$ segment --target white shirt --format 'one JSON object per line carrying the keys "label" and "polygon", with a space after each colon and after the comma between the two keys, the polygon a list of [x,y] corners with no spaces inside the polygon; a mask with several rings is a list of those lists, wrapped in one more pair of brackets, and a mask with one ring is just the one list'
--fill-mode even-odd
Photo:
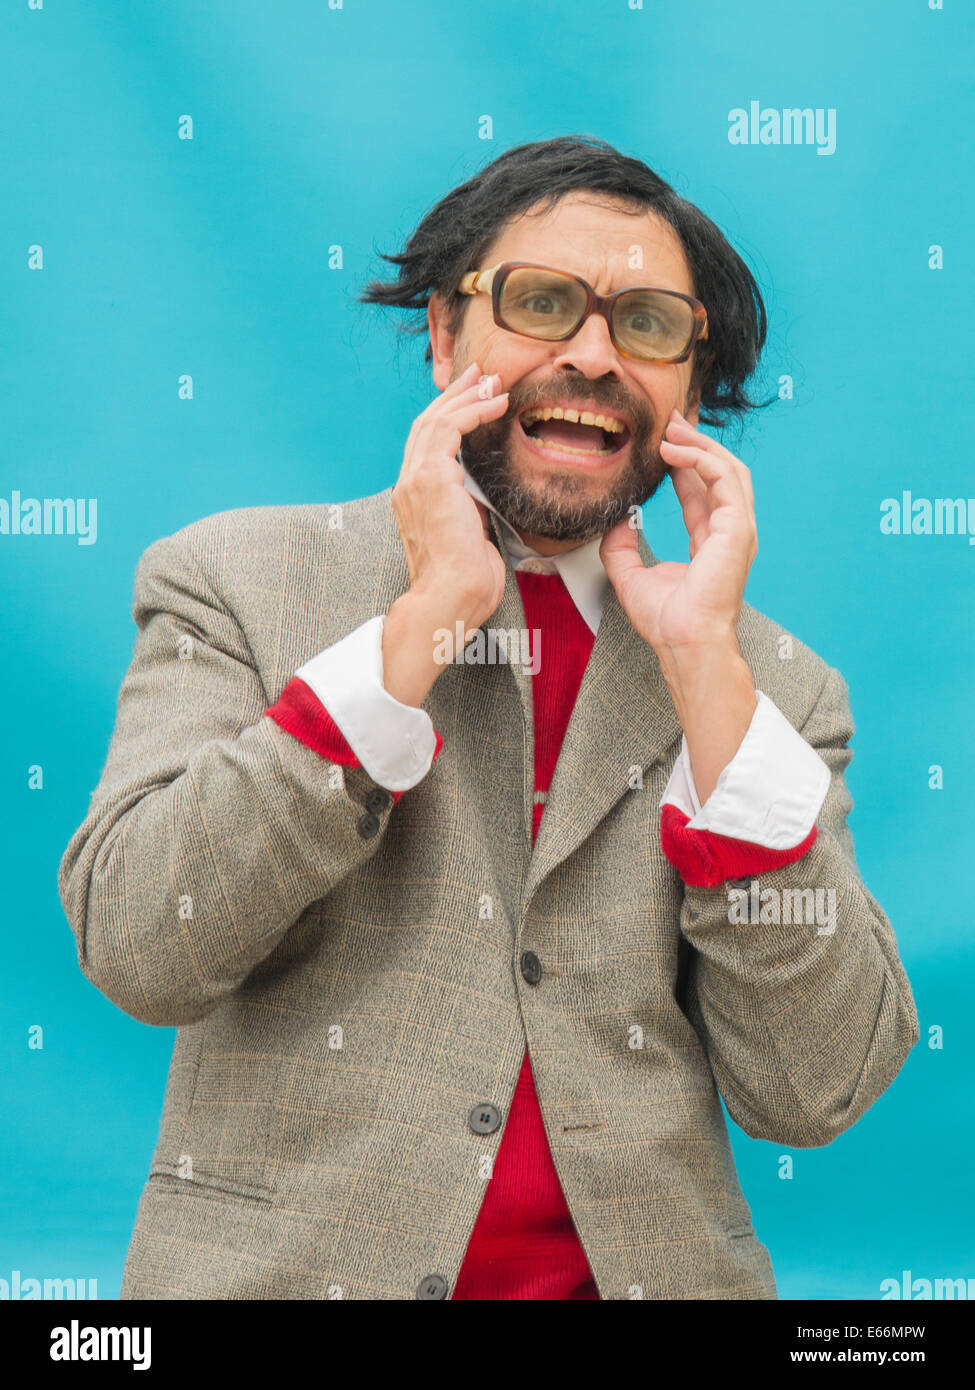
{"label": "white shirt", "polygon": [[[702,807],[694,783],[685,737],[660,804],[672,804],[689,817],[688,828],[713,832],[776,850],[793,848],[810,834],[831,781],[828,766],[764,693],[757,691],[757,706],[739,749],[720,774],[716,786]],[[416,785],[430,770],[437,742],[427,711],[398,702],[384,689],[381,645],[384,616],[376,616],[298,668],[296,673],[315,693],[372,779],[390,791],[405,791]],[[501,520],[506,562],[515,570],[559,574],[585,623],[596,635],[610,581],[598,553],[601,537],[555,556],[541,556],[525,544],[465,471],[465,488]]]}

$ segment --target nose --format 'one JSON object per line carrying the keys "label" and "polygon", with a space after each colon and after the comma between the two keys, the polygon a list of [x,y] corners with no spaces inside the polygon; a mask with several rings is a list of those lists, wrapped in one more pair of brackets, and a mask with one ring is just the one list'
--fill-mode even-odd
{"label": "nose", "polygon": [[575,369],[589,378],[596,379],[610,373],[619,380],[623,379],[619,356],[612,342],[607,321],[601,314],[593,313],[583,323],[572,337],[557,345],[558,353],[553,362],[555,369]]}

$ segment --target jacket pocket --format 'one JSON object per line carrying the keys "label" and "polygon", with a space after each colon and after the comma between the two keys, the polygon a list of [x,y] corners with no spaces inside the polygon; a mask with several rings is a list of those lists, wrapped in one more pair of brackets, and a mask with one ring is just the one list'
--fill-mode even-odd
{"label": "jacket pocket", "polygon": [[178,1079],[184,1100],[179,1109],[181,1125],[167,1132],[167,1141],[153,1156],[153,1167],[178,1179],[243,1197],[272,1195],[276,1186],[276,1165],[272,1164],[270,1148],[286,1050],[275,1043],[276,1020],[267,1004],[238,997],[210,1016]]}
{"label": "jacket pocket", "polygon": [[276,1193],[273,1189],[261,1185],[196,1174],[191,1178],[181,1176],[162,1164],[154,1163],[150,1169],[148,1181],[150,1188],[159,1191],[169,1191],[185,1195],[273,1205]]}

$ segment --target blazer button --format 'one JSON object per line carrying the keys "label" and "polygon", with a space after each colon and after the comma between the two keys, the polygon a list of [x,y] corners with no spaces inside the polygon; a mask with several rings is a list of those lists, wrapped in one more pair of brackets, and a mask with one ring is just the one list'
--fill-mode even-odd
{"label": "blazer button", "polygon": [[530,984],[534,985],[538,983],[542,974],[541,962],[536,954],[531,951],[525,951],[522,955],[520,961],[521,972],[525,980]]}
{"label": "blazer button", "polygon": [[490,1134],[496,1131],[501,1123],[501,1113],[493,1104],[484,1103],[475,1107],[471,1112],[469,1118],[469,1124],[473,1131],[479,1134]]}
{"label": "blazer button", "polygon": [[360,836],[367,839],[375,836],[381,826],[378,818],[373,812],[367,812],[361,816],[357,824],[357,829]]}
{"label": "blazer button", "polygon": [[422,1300],[444,1300],[447,1290],[447,1284],[444,1278],[438,1274],[432,1274],[425,1277],[417,1287],[416,1298]]}
{"label": "blazer button", "polygon": [[389,793],[382,789],[373,789],[366,798],[365,805],[367,810],[373,814],[378,815],[385,811],[391,799]]}

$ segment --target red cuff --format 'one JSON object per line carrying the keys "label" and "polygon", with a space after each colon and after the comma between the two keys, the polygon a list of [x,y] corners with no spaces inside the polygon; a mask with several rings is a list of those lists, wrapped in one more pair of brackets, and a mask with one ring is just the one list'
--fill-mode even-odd
{"label": "red cuff", "polygon": [[[361,768],[361,763],[327,710],[304,680],[296,676],[284,688],[278,701],[265,711],[280,727],[330,762],[351,768]],[[444,745],[441,735],[435,731],[436,741],[434,761]],[[395,803],[404,793],[394,791],[390,793]]]}
{"label": "red cuff", "polygon": [[662,849],[688,886],[713,887],[727,880],[777,869],[797,860],[807,853],[817,839],[817,828],[815,823],[806,838],[795,847],[778,851],[746,841],[707,831],[686,829],[690,817],[668,802],[662,809],[661,822]]}

